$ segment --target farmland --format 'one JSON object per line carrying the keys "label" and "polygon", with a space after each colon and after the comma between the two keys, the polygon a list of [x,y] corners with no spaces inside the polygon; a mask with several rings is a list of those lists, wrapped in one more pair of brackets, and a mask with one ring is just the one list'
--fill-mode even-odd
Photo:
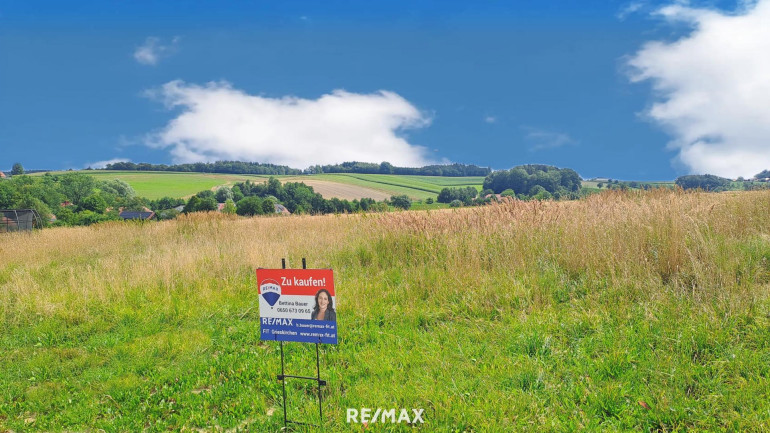
{"label": "farmland", "polygon": [[[279,266],[282,256],[295,268],[305,256],[310,267],[335,269],[340,345],[321,348],[322,376],[330,382],[324,390],[325,431],[347,431],[345,408],[424,408],[424,431],[768,431],[770,415],[770,265],[769,191],[712,194],[657,191],[608,191],[572,202],[512,202],[476,208],[379,214],[243,218],[212,213],[190,214],[171,221],[137,224],[117,222],[2,235],[0,273],[0,430],[27,431],[217,431],[222,430],[279,431],[282,426],[279,349],[276,343],[260,342],[254,268]],[[291,381],[289,391],[293,419],[319,422],[312,387]],[[300,375],[313,372],[313,346],[287,344],[287,371]],[[413,431],[402,423],[394,431]]]}
{"label": "farmland", "polygon": [[[484,177],[445,177],[356,174],[320,174],[300,176],[273,176],[284,182],[303,182],[312,187],[326,198],[357,199],[366,197],[381,200],[397,195],[405,194],[416,201],[436,196],[444,187],[458,187],[473,186],[480,190]],[[139,196],[156,199],[166,196],[175,197],[188,197],[200,191],[247,180],[254,182],[264,182],[271,176],[203,173],[116,171],[90,170],[83,172],[101,179],[120,179],[132,186]]]}
{"label": "farmland", "polygon": [[187,197],[200,191],[210,189],[222,185],[231,185],[236,182],[243,182],[247,180],[258,181],[265,181],[269,176],[220,174],[214,173],[188,173],[164,172],[117,171],[88,170],[82,172],[102,180],[109,179],[120,179],[132,186],[139,196],[151,199],[158,199],[166,196],[173,197]]}

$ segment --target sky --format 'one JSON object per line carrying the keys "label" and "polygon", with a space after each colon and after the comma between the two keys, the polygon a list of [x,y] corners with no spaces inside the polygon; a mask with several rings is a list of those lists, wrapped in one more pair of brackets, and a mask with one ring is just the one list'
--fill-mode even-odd
{"label": "sky", "polygon": [[501,169],[531,162],[573,168],[584,178],[601,177],[628,180],[668,180],[690,173],[750,177],[770,167],[770,5],[770,0],[694,1],[537,0],[464,2],[442,1],[233,1],[227,2],[87,1],[57,2],[0,0],[0,170],[20,161],[26,169],[96,168],[117,160],[160,164],[229,160],[277,163],[297,168],[355,160],[409,166],[457,162]]}

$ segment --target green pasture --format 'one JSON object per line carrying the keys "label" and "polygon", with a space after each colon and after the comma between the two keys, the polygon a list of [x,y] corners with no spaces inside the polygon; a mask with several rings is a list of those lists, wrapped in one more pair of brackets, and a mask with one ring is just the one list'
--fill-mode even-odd
{"label": "green pasture", "polygon": [[[318,417],[315,389],[309,381],[288,381],[289,419],[322,424],[320,429],[298,426],[291,431],[365,432],[763,432],[770,431],[770,228],[765,222],[770,193],[706,194],[655,191],[647,193],[607,194],[568,203],[354,216],[237,218],[211,213],[146,224],[114,223],[6,235],[0,247],[12,251],[0,266],[0,431],[33,432],[283,431],[279,343],[260,341],[255,267],[279,267],[282,256],[295,268],[305,256],[310,267],[334,268],[340,345],[320,347],[324,418]],[[347,424],[346,408],[424,409],[425,425]],[[315,346],[290,342],[285,345],[286,374],[315,375]]]}
{"label": "green pasture", "polygon": [[[222,185],[227,185],[247,180],[258,181],[264,181],[268,176],[230,174],[199,173],[163,172],[119,171],[97,170],[81,171],[99,179],[119,179],[128,183],[136,192],[138,196],[154,199],[165,197],[172,197],[176,198],[189,196],[203,190],[207,190]],[[51,172],[53,174],[66,172]]]}

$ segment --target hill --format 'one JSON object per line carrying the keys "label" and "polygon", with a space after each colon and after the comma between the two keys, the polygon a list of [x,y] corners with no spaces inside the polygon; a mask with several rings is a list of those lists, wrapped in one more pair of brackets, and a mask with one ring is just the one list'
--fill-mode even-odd
{"label": "hill", "polygon": [[[393,195],[405,194],[414,199],[435,198],[442,188],[448,186],[472,186],[480,188],[484,177],[452,177],[362,174],[319,174],[296,176],[273,176],[284,182],[302,182],[312,187],[326,198],[354,199],[366,197],[381,201]],[[175,197],[188,197],[200,191],[247,180],[255,182],[265,181],[271,176],[198,173],[88,170],[83,172],[101,179],[120,179],[131,185],[139,196],[156,199],[166,196]]]}
{"label": "hill", "polygon": [[[340,345],[321,348],[321,376],[329,381],[324,390],[325,431],[349,431],[344,408],[424,408],[425,431],[765,431],[770,402],[770,227],[766,222],[770,191],[717,194],[660,191],[609,191],[571,202],[515,202],[476,208],[362,215],[237,218],[208,212],[150,224],[111,223],[3,235],[0,283],[0,431],[168,431],[223,430],[278,431],[282,426],[279,345],[260,341],[254,268],[279,266],[283,256],[293,268],[306,256],[310,267],[335,269]],[[293,419],[318,422],[314,390],[304,383],[289,383]],[[286,347],[287,372],[311,372],[315,347],[289,343]]]}

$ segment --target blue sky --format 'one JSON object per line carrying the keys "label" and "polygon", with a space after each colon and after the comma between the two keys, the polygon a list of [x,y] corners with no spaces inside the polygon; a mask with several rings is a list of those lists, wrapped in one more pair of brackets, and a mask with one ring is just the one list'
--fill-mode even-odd
{"label": "blue sky", "polygon": [[[729,176],[750,176],[770,166],[768,113],[754,97],[768,101],[768,88],[759,77],[770,76],[770,66],[753,58],[766,56],[767,31],[760,29],[748,34],[759,41],[748,43],[740,32],[767,17],[768,2],[700,2],[682,3],[610,1],[424,2],[281,1],[269,2],[133,2],[103,0],[92,2],[0,2],[0,170],[18,161],[30,169],[82,168],[115,159],[157,163],[228,159],[283,163],[296,167],[356,159],[408,165],[436,162],[461,162],[502,169],[525,163],[542,163],[576,169],[581,175],[643,180],[672,179],[681,174],[707,172]],[[727,39],[726,46],[709,46],[714,39]]]}

